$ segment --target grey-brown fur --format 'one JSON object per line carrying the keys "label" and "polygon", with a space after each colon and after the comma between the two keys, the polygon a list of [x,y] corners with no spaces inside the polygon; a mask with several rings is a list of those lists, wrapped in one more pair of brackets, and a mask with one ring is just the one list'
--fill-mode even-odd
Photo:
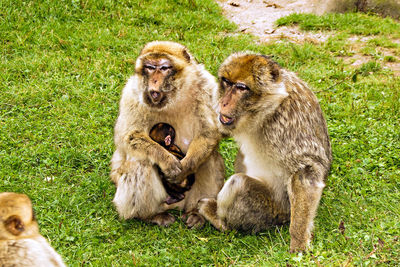
{"label": "grey-brown fur", "polygon": [[[280,224],[290,221],[291,251],[304,251],[310,240],[313,221],[322,191],[331,163],[331,149],[325,120],[318,102],[311,90],[295,74],[280,68],[277,64],[265,56],[252,54],[238,53],[230,56],[221,66],[219,72],[220,81],[224,79],[228,82],[220,82],[220,104],[218,110],[220,112],[221,130],[224,134],[233,136],[239,145],[239,153],[235,165],[237,173],[228,179],[216,199],[203,199],[199,204],[199,211],[219,229],[242,229],[255,232],[265,229],[274,224]],[[249,88],[243,90],[241,84],[246,84]]]}
{"label": "grey-brown fur", "polygon": [[[176,207],[183,210],[189,215],[186,222],[189,227],[200,226],[204,223],[203,217],[197,213],[197,203],[199,199],[206,197],[215,197],[222,186],[224,177],[224,169],[222,157],[217,151],[217,145],[220,138],[217,128],[216,114],[212,107],[216,102],[217,85],[214,78],[199,64],[192,57],[184,46],[171,42],[160,42],[156,41],[148,44],[143,48],[136,62],[136,72],[129,80],[122,93],[120,104],[120,111],[115,127],[114,137],[116,150],[111,161],[111,178],[115,183],[117,187],[114,203],[121,217],[125,219],[137,218],[163,225],[171,224],[175,219],[165,211]],[[150,83],[158,85],[143,74],[144,63],[149,60],[153,62],[162,61],[172,63],[173,69],[160,85],[161,95],[167,97],[158,103],[149,104],[151,97],[147,91]],[[186,156],[180,161],[159,144],[149,137],[149,133],[153,125],[161,122],[170,124],[176,131],[175,143]],[[190,174],[195,173],[196,180],[190,190],[186,192],[184,200],[171,205],[164,204],[167,194],[162,184],[156,166],[158,166],[169,182],[180,184]]]}

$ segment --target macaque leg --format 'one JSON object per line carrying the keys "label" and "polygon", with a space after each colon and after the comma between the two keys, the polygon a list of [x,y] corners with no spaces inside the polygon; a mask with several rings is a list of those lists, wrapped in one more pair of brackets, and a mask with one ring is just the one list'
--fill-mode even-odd
{"label": "macaque leg", "polygon": [[164,204],[164,201],[167,196],[157,171],[147,160],[139,161],[130,160],[132,161],[124,162],[129,165],[123,167],[126,171],[119,179],[115,196],[113,201],[120,216],[125,219],[133,218],[137,218],[164,226],[167,226],[175,221],[175,218],[171,215],[165,212],[167,208]]}
{"label": "macaque leg", "polygon": [[272,193],[273,192],[267,185],[260,181],[242,173],[238,173],[230,177],[218,195],[216,201],[213,199],[204,199],[199,202],[199,212],[219,230],[233,229],[237,229],[255,233],[277,224],[283,224],[289,221],[289,209],[281,203],[282,199],[276,199]]}
{"label": "macaque leg", "polygon": [[204,198],[199,201],[198,205],[199,213],[217,229],[221,231],[225,231],[227,229],[225,223],[218,217],[217,212],[217,203],[216,199],[212,198]]}
{"label": "macaque leg", "polygon": [[195,181],[190,190],[186,194],[184,206],[185,211],[187,216],[186,225],[190,228],[197,228],[203,226],[205,221],[202,215],[199,214],[197,208],[199,200],[205,198],[215,198],[222,187],[224,180],[225,173],[224,170],[224,163],[221,155],[215,150],[210,156],[204,163],[200,165],[195,174]]}
{"label": "macaque leg", "polygon": [[291,241],[290,246],[290,252],[304,251],[310,242],[311,237],[311,233],[313,226],[313,222],[324,186],[325,186],[321,179],[315,178],[316,174],[311,172],[310,168],[306,168],[293,175],[288,188],[291,209],[290,230]]}

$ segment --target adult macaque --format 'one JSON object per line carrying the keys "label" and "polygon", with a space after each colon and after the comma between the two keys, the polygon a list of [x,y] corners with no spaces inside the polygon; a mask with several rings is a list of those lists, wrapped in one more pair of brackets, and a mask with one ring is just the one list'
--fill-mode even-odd
{"label": "adult macaque", "polygon": [[272,225],[290,222],[290,233],[291,237],[290,248],[291,252],[304,250],[310,241],[313,221],[331,164],[331,149],[325,120],[317,99],[310,89],[295,74],[285,70],[266,56],[247,53],[236,53],[227,58],[219,70],[219,116],[221,131],[234,137],[239,146],[239,151],[235,164],[236,174],[230,177],[216,198],[203,199],[199,203],[199,210],[218,230],[237,229],[254,232],[268,228]]}
{"label": "adult macaque", "polygon": [[[223,159],[217,151],[217,145],[220,139],[220,135],[217,129],[218,121],[212,105],[216,103],[217,85],[213,76],[206,71],[202,65],[197,63],[184,45],[172,42],[156,41],[147,44],[142,50],[136,62],[135,73],[129,80],[124,89],[121,97],[119,114],[114,131],[114,138],[116,149],[111,161],[111,178],[117,186],[114,203],[121,217],[126,218],[136,218],[166,226],[174,222],[175,218],[165,211],[176,207],[185,211],[187,227],[198,227],[204,224],[204,219],[197,211],[197,202],[203,197],[215,197],[223,185],[224,175]],[[167,123],[174,126],[176,132],[175,143],[186,156],[181,161],[149,137],[149,132],[154,125],[161,122]],[[196,179],[190,190],[186,192],[183,200],[171,205],[164,203],[168,196],[162,182],[158,169],[159,168],[169,183],[180,184],[189,174],[195,174]]]}
{"label": "adult macaque", "polygon": [[17,266],[26,267],[41,267],[45,266],[54,267],[60,267],[65,266],[61,258],[53,248],[49,244],[44,237],[40,235],[38,225],[33,213],[31,201],[26,195],[8,192],[0,193],[0,266],[5,267]]}

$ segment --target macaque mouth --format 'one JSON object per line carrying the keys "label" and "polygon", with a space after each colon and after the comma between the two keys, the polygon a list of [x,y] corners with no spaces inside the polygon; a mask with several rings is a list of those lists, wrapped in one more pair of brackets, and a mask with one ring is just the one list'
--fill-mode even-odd
{"label": "macaque mouth", "polygon": [[148,103],[153,106],[157,106],[161,107],[160,105],[165,105],[166,95],[162,92],[152,90],[147,93],[147,95]]}
{"label": "macaque mouth", "polygon": [[219,118],[220,122],[224,125],[231,125],[233,123],[235,119],[222,114],[220,114]]}
{"label": "macaque mouth", "polygon": [[[153,93],[153,91],[149,92],[148,90],[144,95],[144,99],[145,103],[151,107],[157,108],[161,108],[165,106],[167,103],[168,102],[167,97],[164,93],[160,92],[155,92],[156,94]],[[154,98],[155,97],[157,98]]]}

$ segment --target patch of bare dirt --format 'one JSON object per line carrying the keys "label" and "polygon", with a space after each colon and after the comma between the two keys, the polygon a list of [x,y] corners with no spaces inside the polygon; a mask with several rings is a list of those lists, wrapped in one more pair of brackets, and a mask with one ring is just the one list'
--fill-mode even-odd
{"label": "patch of bare dirt", "polygon": [[[383,68],[392,70],[395,76],[400,76],[400,57],[399,50],[394,48],[378,47],[376,49],[376,55],[371,55],[365,54],[361,52],[366,42],[374,38],[373,36],[353,36],[347,39],[351,44],[351,50],[355,52],[352,56],[342,57],[345,64],[346,64],[352,67],[358,68],[362,65],[370,61],[376,61],[382,64]],[[396,38],[391,42],[396,43],[400,43]]]}
{"label": "patch of bare dirt", "polygon": [[[284,40],[295,43],[312,43],[316,44],[325,42],[332,34],[324,32],[305,32],[300,30],[298,26],[288,27],[276,27],[275,22],[280,18],[295,13],[312,13],[320,15],[331,9],[332,0],[216,0],[223,10],[223,14],[230,20],[239,26],[239,31],[245,33],[249,33],[258,37],[260,42],[280,42]],[[349,38],[349,42],[354,45],[354,54],[350,57],[345,57],[344,62],[350,66],[356,68],[369,61],[377,59],[371,56],[365,55],[359,51],[365,43],[373,37],[362,37],[356,36]],[[400,60],[398,56],[393,54],[393,52],[387,49],[381,49],[380,54],[382,54],[382,60],[379,60],[385,68],[390,68],[397,76],[400,75]],[[389,55],[393,61],[383,59]]]}
{"label": "patch of bare dirt", "polygon": [[309,42],[316,43],[323,42],[330,36],[322,33],[313,33],[300,31],[298,27],[275,27],[275,21],[282,17],[295,13],[319,13],[323,8],[320,0],[282,0],[278,1],[264,0],[219,0],[218,3],[222,8],[225,16],[238,25],[241,32],[249,33],[259,37],[261,42],[266,42],[287,39],[290,41],[298,43]]}

